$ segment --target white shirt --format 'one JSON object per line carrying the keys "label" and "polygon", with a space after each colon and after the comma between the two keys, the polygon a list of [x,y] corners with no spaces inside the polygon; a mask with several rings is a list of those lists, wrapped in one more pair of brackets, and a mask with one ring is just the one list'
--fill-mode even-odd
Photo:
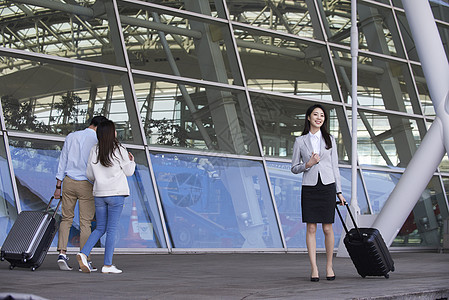
{"label": "white shirt", "polygon": [[86,176],[86,167],[91,148],[97,143],[96,131],[90,128],[86,128],[86,129],[70,133],[66,138],[64,145],[59,158],[58,170],[56,176],[57,179],[63,181],[64,177],[67,176],[74,180],[80,181],[83,180],[88,180]]}
{"label": "white shirt", "polygon": [[320,154],[321,144],[321,139],[322,135],[320,130],[319,130],[314,134],[313,135],[310,131],[309,133],[309,137],[313,148],[313,152],[319,154]]}
{"label": "white shirt", "polygon": [[98,149],[95,145],[91,150],[87,165],[86,174],[89,180],[93,181],[93,195],[96,197],[119,196],[130,196],[128,182],[126,177],[134,174],[136,163],[130,160],[126,148],[122,146],[115,150],[111,160],[112,162],[112,166],[108,167],[103,166],[97,159],[97,153]]}

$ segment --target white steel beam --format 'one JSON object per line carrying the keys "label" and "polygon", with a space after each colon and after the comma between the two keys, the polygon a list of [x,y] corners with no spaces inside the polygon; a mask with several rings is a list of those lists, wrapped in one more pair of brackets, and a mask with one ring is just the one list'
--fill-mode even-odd
{"label": "white steel beam", "polygon": [[428,0],[403,0],[402,2],[422,66],[437,117],[424,138],[420,146],[412,158],[404,173],[373,224],[375,228],[379,229],[388,245],[392,243],[397,234],[428,184],[444,155],[449,149],[449,104],[448,91],[449,65]]}

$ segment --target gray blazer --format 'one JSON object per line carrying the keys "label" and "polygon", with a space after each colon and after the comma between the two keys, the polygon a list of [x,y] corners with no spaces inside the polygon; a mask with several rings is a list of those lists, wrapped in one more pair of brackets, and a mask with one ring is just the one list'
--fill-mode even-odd
{"label": "gray blazer", "polygon": [[296,138],[295,143],[293,148],[293,152],[291,172],[296,174],[303,173],[302,185],[313,186],[317,184],[318,180],[318,174],[320,174],[321,181],[325,184],[330,184],[335,182],[336,186],[336,193],[341,192],[341,184],[340,175],[338,167],[338,157],[335,139],[331,134],[331,139],[332,149],[325,149],[325,142],[323,136],[321,139],[320,162],[307,169],[305,166],[313,154],[313,148],[310,140],[309,135],[303,135]]}

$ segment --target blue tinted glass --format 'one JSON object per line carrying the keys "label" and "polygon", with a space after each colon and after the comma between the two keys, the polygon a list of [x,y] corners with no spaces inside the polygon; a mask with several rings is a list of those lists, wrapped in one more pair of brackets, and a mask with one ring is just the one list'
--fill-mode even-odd
{"label": "blue tinted glass", "polygon": [[17,209],[15,204],[15,200],[12,188],[11,179],[8,164],[6,158],[5,146],[4,143],[3,136],[0,135],[0,201],[0,244],[4,244],[3,243],[17,216]]}
{"label": "blue tinted glass", "polygon": [[398,173],[394,173],[374,171],[368,171],[364,170],[363,173],[364,179],[371,204],[372,209],[374,214],[379,213],[383,206],[385,202],[388,198],[399,180],[402,174]]}
{"label": "blue tinted glass", "polygon": [[181,248],[281,248],[282,244],[265,175],[262,164],[258,162],[235,159],[178,154],[153,154],[152,162],[168,226],[174,247]]}
{"label": "blue tinted glass", "polygon": [[[306,224],[302,222],[301,205],[301,194],[302,174],[294,174],[290,172],[291,163],[267,162],[268,171],[272,187],[274,191],[276,203],[283,230],[284,237],[288,248],[306,248]],[[350,203],[350,188],[351,182],[346,179],[343,174],[347,175],[344,169],[340,169],[341,174],[342,188],[345,199]],[[337,248],[343,229],[337,214],[336,213],[334,227],[335,245]],[[319,229],[316,234],[317,248],[325,248],[324,235],[321,229],[321,224],[318,224]],[[346,209],[342,208],[341,212],[344,219],[346,214]],[[349,169],[349,177],[351,175]],[[366,199],[364,197],[360,199]]]}
{"label": "blue tinted glass", "polygon": [[[14,139],[10,138],[10,150],[19,197],[22,210],[44,211],[50,199],[54,194],[56,181],[55,177],[57,169],[59,155],[62,143],[51,141],[35,141],[20,139]],[[79,246],[79,234],[78,209],[75,214],[74,223],[70,231],[68,247]],[[57,246],[57,237],[52,241],[52,246]],[[54,207],[57,202],[53,201]]]}
{"label": "blue tinted glass", "polygon": [[[351,179],[352,173],[351,169],[347,168],[340,168],[342,192],[347,202],[351,204]],[[370,212],[366,196],[364,192],[363,185],[359,173],[358,172],[357,181],[357,200],[361,215],[362,214],[369,214]]]}
{"label": "blue tinted glass", "polygon": [[[167,247],[165,241],[158,208],[150,175],[146,158],[145,152],[141,150],[127,149],[135,156],[136,168],[134,175],[128,178],[128,182],[130,189],[130,196],[126,197],[120,220],[119,235],[116,246],[120,248],[163,248]],[[103,247],[105,242],[105,235],[101,241]]]}
{"label": "blue tinted glass", "polygon": [[[58,165],[60,152],[63,144],[51,141],[25,141],[21,139],[10,139],[10,149],[22,210],[44,210],[54,192],[56,181],[55,177]],[[121,217],[119,235],[116,247],[129,248],[139,248],[166,247],[160,219],[149,174],[144,151],[133,150],[137,165],[135,174],[128,178],[131,195],[125,199],[125,205]],[[69,236],[68,247],[79,247],[79,208],[76,204],[75,214]],[[57,235],[52,242],[52,246],[57,246]],[[96,223],[94,219],[91,225],[94,229]]]}

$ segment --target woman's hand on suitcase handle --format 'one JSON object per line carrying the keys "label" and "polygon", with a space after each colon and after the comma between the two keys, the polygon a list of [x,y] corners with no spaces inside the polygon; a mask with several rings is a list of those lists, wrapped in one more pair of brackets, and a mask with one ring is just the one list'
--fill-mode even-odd
{"label": "woman's hand on suitcase handle", "polygon": [[338,192],[337,197],[339,200],[337,203],[342,206],[346,205],[347,203],[343,195],[341,194],[343,193],[339,193]]}

